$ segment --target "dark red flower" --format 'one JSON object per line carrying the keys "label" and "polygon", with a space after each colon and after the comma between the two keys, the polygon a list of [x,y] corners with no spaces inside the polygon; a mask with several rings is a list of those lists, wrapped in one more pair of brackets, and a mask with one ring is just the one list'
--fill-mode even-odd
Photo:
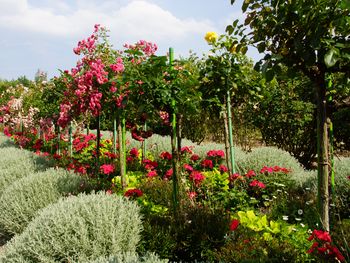
{"label": "dark red flower", "polygon": [[230,224],[230,231],[235,231],[236,230],[240,223],[240,221],[236,219],[233,219]]}
{"label": "dark red flower", "polygon": [[131,189],[127,190],[124,194],[125,197],[140,197],[144,194],[143,193],[140,189],[138,189],[134,188],[136,189]]}

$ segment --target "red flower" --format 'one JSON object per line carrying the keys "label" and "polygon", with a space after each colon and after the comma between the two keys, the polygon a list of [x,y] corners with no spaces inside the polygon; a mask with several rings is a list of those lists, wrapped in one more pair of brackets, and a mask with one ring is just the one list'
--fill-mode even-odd
{"label": "red flower", "polygon": [[254,187],[263,188],[261,189],[266,188],[265,184],[257,180],[253,180],[250,184],[250,186]]}
{"label": "red flower", "polygon": [[236,230],[240,223],[240,221],[236,219],[233,219],[230,224],[230,231],[235,231]]}
{"label": "red flower", "polygon": [[155,170],[151,170],[153,171],[149,171],[147,175],[147,177],[156,177],[157,175],[157,171]]}
{"label": "red flower", "polygon": [[173,173],[173,169],[172,168],[168,170],[167,170],[164,176],[165,176],[166,179],[170,179],[168,178],[172,177]]}
{"label": "red flower", "polygon": [[224,151],[220,150],[211,150],[207,152],[207,156],[210,157],[215,157],[224,158],[225,154]]}
{"label": "red flower", "polygon": [[193,147],[186,146],[184,147],[182,147],[181,150],[181,154],[187,153],[191,154],[194,152],[190,149]]}
{"label": "red flower", "polygon": [[151,170],[155,169],[158,165],[159,164],[155,161],[152,161],[148,159],[144,159],[146,160],[143,160],[143,163],[146,165],[144,166],[146,170]]}
{"label": "red flower", "polygon": [[131,157],[136,158],[140,157],[139,156],[139,153],[137,149],[138,148],[132,148],[129,153],[130,153]]}
{"label": "red flower", "polygon": [[53,153],[53,158],[57,160],[61,159],[62,157],[62,156],[56,153],[54,155]]}
{"label": "red flower", "polygon": [[243,175],[242,177],[239,173],[233,173],[235,174],[231,174],[229,177],[229,181],[231,182],[237,179],[243,179]]}
{"label": "red flower", "polygon": [[134,188],[136,189],[131,189],[127,190],[124,194],[125,197],[140,197],[144,194],[143,193],[140,189],[138,189]]}
{"label": "red flower", "polygon": [[166,152],[162,152],[160,155],[160,159],[161,158],[165,160],[171,160],[172,158],[172,154],[168,153],[170,152],[164,151]]}
{"label": "red flower", "polygon": [[197,171],[193,171],[190,175],[190,180],[193,181],[196,186],[200,186],[199,185],[205,178],[205,177],[201,172]]}
{"label": "red flower", "polygon": [[192,166],[188,164],[184,164],[183,167],[187,172],[192,172],[193,171],[193,167]]}
{"label": "red flower", "polygon": [[197,195],[197,193],[193,191],[189,192],[188,191],[188,196],[190,199],[194,199]]}
{"label": "red flower", "polygon": [[246,174],[245,176],[249,178],[250,178],[252,177],[257,175],[255,173],[254,170],[249,170]]}
{"label": "red flower", "polygon": [[269,173],[273,173],[274,171],[272,167],[270,167],[264,166],[260,171],[260,173],[265,173],[265,172]]}
{"label": "red flower", "polygon": [[212,169],[213,167],[213,161],[208,159],[204,159],[206,160],[203,160],[201,164],[203,168],[207,168]]}
{"label": "red flower", "polygon": [[196,161],[200,159],[199,155],[195,154],[193,154],[190,159],[190,160],[195,162]]}
{"label": "red flower", "polygon": [[224,165],[221,164],[219,167],[220,172],[223,173],[228,172],[228,168]]}
{"label": "red flower", "polygon": [[114,166],[110,164],[105,164],[100,166],[100,171],[105,174],[108,175],[114,172]]}

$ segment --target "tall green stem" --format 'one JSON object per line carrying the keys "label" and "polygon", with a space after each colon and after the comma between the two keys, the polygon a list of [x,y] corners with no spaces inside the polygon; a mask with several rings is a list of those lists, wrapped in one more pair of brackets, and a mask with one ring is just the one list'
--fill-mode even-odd
{"label": "tall green stem", "polygon": [[124,170],[124,174],[126,177],[126,120],[124,115],[122,118],[122,142],[123,156],[123,160],[124,164],[123,166]]}
{"label": "tall green stem", "polygon": [[227,92],[227,115],[229,135],[229,140],[230,158],[230,164],[232,171],[230,172],[234,173],[236,172],[235,167],[234,153],[233,134],[232,120],[231,105],[231,95],[229,89]]}
{"label": "tall green stem", "polygon": [[69,134],[69,156],[72,157],[73,155],[73,145],[72,130],[72,125],[70,122],[69,128],[69,132],[68,130]]}
{"label": "tall green stem", "polygon": [[119,110],[118,117],[118,130],[119,152],[119,156],[120,172],[122,189],[124,189],[126,186],[126,177],[125,170],[126,172],[125,165],[125,152],[123,148],[123,133],[122,120],[121,115]]}
{"label": "tall green stem", "polygon": [[[145,138],[144,141],[142,143],[142,160],[145,160],[146,159],[146,155],[147,143]],[[147,121],[145,121],[144,127],[144,131],[147,131]]]}
{"label": "tall green stem", "polygon": [[113,120],[113,153],[116,154],[117,152],[117,123],[116,116]]}
{"label": "tall green stem", "polygon": [[100,125],[100,113],[97,117],[97,140],[96,157],[96,174],[98,174],[100,167],[100,161],[99,163],[100,155],[100,140],[101,136]]}
{"label": "tall green stem", "polygon": [[[178,205],[179,205],[178,198],[178,179],[177,174],[178,176],[177,165],[178,158],[177,147],[177,138],[176,111],[176,102],[174,98],[174,96],[172,96],[171,107],[172,111],[171,118],[172,133],[171,135],[172,157],[172,164],[173,174],[172,178],[173,182],[173,206],[174,214],[177,215]],[[173,48],[169,48],[169,65],[172,70],[174,58],[174,52]]]}
{"label": "tall green stem", "polygon": [[57,154],[60,155],[61,154],[60,143],[60,126],[57,126]]}

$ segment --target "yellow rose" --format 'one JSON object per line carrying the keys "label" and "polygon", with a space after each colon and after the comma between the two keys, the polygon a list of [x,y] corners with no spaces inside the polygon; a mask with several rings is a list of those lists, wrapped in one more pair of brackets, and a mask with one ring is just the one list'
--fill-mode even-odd
{"label": "yellow rose", "polygon": [[215,43],[218,38],[218,36],[216,32],[207,32],[205,36],[205,40],[209,43],[207,44],[211,44]]}

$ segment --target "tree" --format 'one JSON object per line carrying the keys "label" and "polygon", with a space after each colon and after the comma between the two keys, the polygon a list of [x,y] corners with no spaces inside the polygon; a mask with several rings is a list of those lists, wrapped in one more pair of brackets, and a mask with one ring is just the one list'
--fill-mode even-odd
{"label": "tree", "polygon": [[[228,33],[238,35],[242,37],[236,48],[241,49],[251,45],[255,46],[260,53],[266,53],[265,57],[258,62],[256,67],[262,70],[267,80],[271,80],[273,76],[281,71],[281,64],[285,64],[289,69],[290,76],[298,70],[304,73],[313,84],[317,102],[317,129],[318,139],[317,143],[318,167],[318,196],[321,221],[324,229],[329,231],[329,168],[330,164],[328,155],[329,143],[327,128],[328,117],[327,100],[327,89],[326,80],[332,73],[345,72],[344,77],[349,78],[350,68],[350,16],[350,1],[328,0],[299,1],[295,0],[282,1],[274,0],[245,0],[242,5],[242,11],[247,14],[244,25],[238,25],[238,19],[226,28]],[[249,27],[250,33],[243,32]],[[236,0],[231,0],[232,5]]]}

